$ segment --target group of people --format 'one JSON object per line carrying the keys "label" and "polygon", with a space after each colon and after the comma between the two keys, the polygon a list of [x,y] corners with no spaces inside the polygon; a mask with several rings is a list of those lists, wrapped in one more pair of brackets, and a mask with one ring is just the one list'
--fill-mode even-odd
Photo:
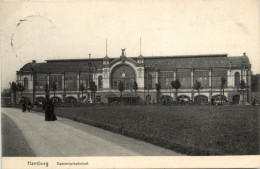
{"label": "group of people", "polygon": [[26,100],[23,96],[21,99],[22,108],[22,112],[25,112],[27,109],[30,113],[30,111],[32,107],[32,105],[29,99]]}
{"label": "group of people", "polygon": [[[57,119],[57,118],[54,113],[54,105],[53,101],[49,98],[49,95],[46,95],[46,98],[44,102],[43,103],[43,109],[45,112],[45,121],[56,121]],[[27,109],[30,113],[30,111],[32,107],[32,105],[29,99],[25,99],[23,96],[21,100],[22,104],[22,112],[25,112]]]}

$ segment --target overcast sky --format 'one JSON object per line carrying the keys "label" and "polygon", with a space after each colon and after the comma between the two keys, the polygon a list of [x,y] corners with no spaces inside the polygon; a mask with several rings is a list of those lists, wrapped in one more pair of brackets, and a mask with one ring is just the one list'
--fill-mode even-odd
{"label": "overcast sky", "polygon": [[126,56],[131,57],[140,55],[139,42],[140,36],[142,39],[142,55],[147,56],[184,55],[207,54],[213,54],[226,53],[230,56],[240,56],[246,52],[252,64],[252,69],[254,73],[260,73],[260,69],[259,65],[260,61],[259,14],[259,5],[257,0],[245,0],[241,1],[237,0],[217,1],[212,0],[196,1],[186,1],[182,0],[174,1],[109,1],[64,2],[6,2],[1,5],[1,54],[2,76],[2,88],[8,88],[10,82],[15,80],[15,73],[25,64],[33,60],[39,62],[43,62],[47,59],[66,59],[87,58],[89,53],[94,57],[101,58],[105,56],[105,42],[107,37],[108,45],[108,57],[119,57],[121,53],[121,48],[126,48]]}

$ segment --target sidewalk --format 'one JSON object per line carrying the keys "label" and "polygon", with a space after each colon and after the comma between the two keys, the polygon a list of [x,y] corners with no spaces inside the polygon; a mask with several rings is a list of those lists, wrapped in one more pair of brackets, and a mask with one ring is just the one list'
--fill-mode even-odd
{"label": "sidewalk", "polygon": [[144,155],[149,156],[170,156],[181,155],[181,154],[147,143],[107,131],[70,120],[58,117],[58,121],[50,122],[51,121],[45,122],[43,114],[32,112],[31,113],[27,112],[24,113],[17,109],[9,108],[2,108],[2,112],[7,116],[18,126],[33,152],[36,156],[47,157],[53,156],[54,157],[79,156],[140,156]]}

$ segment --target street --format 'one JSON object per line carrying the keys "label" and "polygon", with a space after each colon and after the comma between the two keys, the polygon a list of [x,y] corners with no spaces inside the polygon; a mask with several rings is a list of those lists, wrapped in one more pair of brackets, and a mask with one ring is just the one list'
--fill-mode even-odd
{"label": "street", "polygon": [[[22,151],[26,151],[26,153],[16,151],[20,153],[7,153],[11,156],[25,156],[48,157],[86,156],[172,156],[181,155],[181,154],[141,141],[104,130],[63,118],[57,117],[58,121],[44,121],[44,114],[35,112],[22,112],[21,110],[13,108],[2,108],[2,134],[3,140],[9,139],[13,141],[3,141],[3,146],[10,148],[4,151],[14,151],[11,144],[15,144],[16,147],[19,147],[19,144],[22,144],[19,149]],[[19,141],[18,139],[17,132],[22,132]],[[7,128],[11,131],[6,132]],[[18,127],[12,127],[9,125],[16,126]]]}

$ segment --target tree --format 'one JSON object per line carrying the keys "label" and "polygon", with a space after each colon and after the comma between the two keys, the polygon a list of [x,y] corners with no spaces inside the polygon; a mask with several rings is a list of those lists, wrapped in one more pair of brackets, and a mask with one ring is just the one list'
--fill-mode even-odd
{"label": "tree", "polygon": [[161,83],[159,82],[155,84],[157,93],[157,105],[159,102],[159,96],[161,87]]}
{"label": "tree", "polygon": [[177,79],[171,82],[172,89],[173,88],[176,90],[175,97],[177,101],[178,94],[177,96],[178,90],[181,86],[180,81]]}
{"label": "tree", "polygon": [[12,83],[8,83],[10,84],[10,88],[12,92],[16,92],[17,90],[17,84],[13,81]]}
{"label": "tree", "polygon": [[245,81],[242,79],[240,83],[240,88],[242,91],[243,101],[242,101],[244,104],[244,89],[247,87]]}
{"label": "tree", "polygon": [[83,93],[85,89],[84,84],[82,82],[79,87],[80,92],[81,90],[82,96],[82,100],[83,98]]}
{"label": "tree", "polygon": [[133,88],[135,92],[135,96],[136,96],[136,92],[138,89],[138,85],[136,81],[134,81]]}
{"label": "tree", "polygon": [[223,92],[223,97],[221,97],[221,104],[223,102],[224,94],[224,89],[226,82],[226,80],[223,76],[221,79],[221,88]]}
{"label": "tree", "polygon": [[8,83],[10,84],[10,88],[13,94],[14,94],[13,97],[13,103],[16,103],[16,94],[17,88],[17,84],[13,81],[12,83]]}
{"label": "tree", "polygon": [[10,97],[11,95],[11,90],[9,89],[3,89],[3,91],[1,93],[1,97]]}
{"label": "tree", "polygon": [[55,98],[55,93],[57,89],[57,84],[55,80],[52,84],[52,89],[54,93],[54,100]]}
{"label": "tree", "polygon": [[19,91],[22,98],[22,93],[25,89],[23,85],[22,84],[18,82],[17,85],[17,91]]}
{"label": "tree", "polygon": [[120,99],[122,102],[122,93],[124,90],[124,84],[120,81],[118,85],[118,89],[120,92]]}
{"label": "tree", "polygon": [[198,91],[198,95],[200,95],[200,90],[204,89],[203,88],[201,85],[201,82],[197,80],[195,80],[193,88],[194,89]]}
{"label": "tree", "polygon": [[97,90],[97,86],[94,81],[92,81],[89,86],[89,88],[93,94],[94,96],[94,100],[93,98],[95,104],[95,94]]}

